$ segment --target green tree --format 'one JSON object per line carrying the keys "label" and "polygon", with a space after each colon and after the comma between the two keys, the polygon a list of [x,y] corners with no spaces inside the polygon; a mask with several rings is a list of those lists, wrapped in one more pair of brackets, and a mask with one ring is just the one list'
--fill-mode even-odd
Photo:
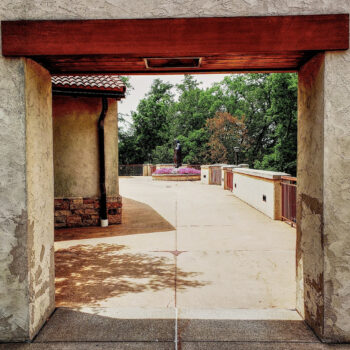
{"label": "green tree", "polygon": [[227,112],[217,112],[215,116],[207,120],[207,128],[210,135],[209,150],[210,161],[213,163],[225,163],[234,164],[235,159],[234,147],[239,147],[241,151],[248,149],[250,145],[247,133],[247,129],[243,118],[235,117]]}
{"label": "green tree", "polygon": [[163,82],[159,79],[155,79],[151,87],[151,90],[147,93],[145,98],[141,100],[137,107],[137,111],[132,113],[135,143],[135,161],[142,163],[150,160],[153,150],[157,147],[167,142],[169,137],[169,113],[171,106],[173,103],[172,84]]}
{"label": "green tree", "polygon": [[268,131],[268,142],[263,151],[263,156],[261,160],[256,160],[254,166],[261,169],[283,171],[296,176],[297,144],[297,89],[298,79],[296,74],[271,74],[268,78],[268,83],[270,94],[270,106],[266,113],[270,121]]}
{"label": "green tree", "polygon": [[[202,163],[222,161],[233,162],[233,146],[240,145],[239,161],[248,163],[256,168],[285,171],[292,174],[296,174],[297,140],[297,75],[292,73],[282,74],[275,74],[242,74],[226,76],[223,80],[206,89],[202,89],[193,76],[187,74],[181,83],[176,86],[177,99],[174,98],[173,86],[156,79],[146,97],[140,101],[136,112],[132,113],[133,124],[129,132],[121,137],[121,154],[123,149],[130,162],[141,163],[150,159],[155,162],[172,162],[173,154],[174,140],[179,139],[182,145],[184,163]],[[215,121],[218,127],[213,140],[213,129],[209,128],[208,121]],[[244,124],[244,138],[239,138],[240,127]],[[234,116],[235,120],[230,124],[226,116]],[[219,115],[225,122],[220,130],[220,120]]]}

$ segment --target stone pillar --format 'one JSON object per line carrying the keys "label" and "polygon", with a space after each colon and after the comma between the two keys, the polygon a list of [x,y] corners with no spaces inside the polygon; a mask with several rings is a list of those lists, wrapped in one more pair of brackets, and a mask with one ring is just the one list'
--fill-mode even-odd
{"label": "stone pillar", "polygon": [[0,257],[0,341],[20,341],[32,339],[54,308],[53,203],[53,177],[51,91],[51,75],[39,65],[30,60],[22,59],[8,59],[0,58],[0,80],[1,84],[0,105],[0,191],[2,199],[0,203],[0,234],[1,238]]}
{"label": "stone pillar", "polygon": [[350,287],[350,212],[349,208],[350,190],[350,120],[349,116],[350,92],[350,61],[348,52],[328,52],[324,54],[319,54],[303,66],[299,72],[298,131],[298,192],[297,273],[298,292],[297,297],[297,307],[307,322],[322,340],[329,342],[350,342],[350,325],[349,321],[350,307],[349,291]]}

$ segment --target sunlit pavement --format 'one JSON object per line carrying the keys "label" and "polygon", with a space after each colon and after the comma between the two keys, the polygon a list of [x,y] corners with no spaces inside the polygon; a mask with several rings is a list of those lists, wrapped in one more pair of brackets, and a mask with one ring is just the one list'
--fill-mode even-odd
{"label": "sunlit pavement", "polygon": [[[56,283],[56,303],[58,308],[32,344],[0,345],[0,349],[216,349],[282,349],[321,349],[328,348],[319,342],[295,310],[295,229],[282,222],[272,220],[219,187],[204,185],[199,182],[157,182],[148,177],[129,177],[120,179],[120,191],[123,198],[123,224],[106,228],[84,228],[57,231],[55,247]],[[345,345],[339,345],[337,349],[350,349]]]}
{"label": "sunlit pavement", "polygon": [[111,226],[106,230],[100,228],[59,231],[58,240],[74,233],[70,240],[56,241],[57,306],[82,307],[110,307],[175,308],[194,315],[205,310],[209,312],[231,309],[256,309],[258,319],[260,313],[275,315],[280,318],[295,319],[295,295],[295,229],[284,223],[270,219],[220,187],[204,185],[198,182],[157,182],[148,177],[120,178],[120,192],[124,199],[123,225]]}

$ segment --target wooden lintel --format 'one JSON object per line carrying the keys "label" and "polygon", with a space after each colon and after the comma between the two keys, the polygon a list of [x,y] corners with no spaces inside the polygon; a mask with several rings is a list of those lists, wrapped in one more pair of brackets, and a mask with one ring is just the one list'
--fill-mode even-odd
{"label": "wooden lintel", "polygon": [[53,20],[37,21],[2,21],[2,55],[7,56],[21,56],[28,57],[43,56],[47,57],[63,55],[67,56],[86,55],[113,55],[121,57],[202,57],[239,52],[251,53],[304,51],[344,50],[349,48],[349,14],[334,14],[332,15],[282,16],[260,17],[208,18],[148,19],[122,20],[77,20],[57,21]]}

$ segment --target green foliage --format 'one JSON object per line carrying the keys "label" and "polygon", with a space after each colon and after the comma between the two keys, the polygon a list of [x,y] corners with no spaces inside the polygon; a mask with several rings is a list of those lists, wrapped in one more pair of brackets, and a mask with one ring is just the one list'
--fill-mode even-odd
{"label": "green foliage", "polygon": [[138,163],[148,162],[157,146],[163,145],[168,139],[168,127],[169,113],[174,102],[173,96],[171,92],[173,85],[168,83],[164,83],[159,79],[155,79],[150,90],[144,99],[142,99],[137,107],[137,111],[132,113],[133,126],[134,130],[135,146],[135,152],[133,162]]}
{"label": "green foliage", "polygon": [[126,95],[127,97],[130,93],[130,91],[134,89],[132,85],[131,86],[130,77],[128,76],[119,76],[120,80],[122,80],[122,81],[126,87]]}
{"label": "green foliage", "polygon": [[297,150],[296,146],[297,134],[297,75],[289,73],[277,74],[251,74],[227,76],[220,82],[207,89],[202,89],[193,76],[185,75],[183,81],[175,87],[156,78],[146,97],[140,101],[136,112],[132,113],[133,125],[127,132],[122,131],[120,137],[120,162],[137,163],[151,161],[155,163],[172,163],[174,140],[178,139],[182,145],[183,162],[197,164],[224,162],[233,163],[234,158],[233,147],[238,145],[240,148],[239,161],[248,163],[256,168],[271,170],[285,171],[295,175]]}

